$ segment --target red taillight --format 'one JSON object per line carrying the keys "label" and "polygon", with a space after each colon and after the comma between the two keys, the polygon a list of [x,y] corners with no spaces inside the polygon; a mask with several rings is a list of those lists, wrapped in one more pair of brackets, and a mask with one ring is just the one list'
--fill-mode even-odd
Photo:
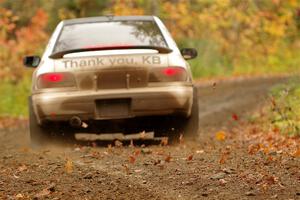
{"label": "red taillight", "polygon": [[151,71],[149,79],[149,82],[171,82],[182,81],[186,81],[187,79],[187,74],[185,68],[181,67],[176,67],[177,66],[173,67],[157,68],[152,68]]}
{"label": "red taillight", "polygon": [[45,80],[43,81],[58,82],[63,81],[63,74],[57,73],[52,73],[54,74],[50,73],[52,74],[46,74],[43,76],[41,77]]}
{"label": "red taillight", "polygon": [[167,67],[169,68],[166,68],[162,70],[164,74],[164,75],[169,76],[173,76],[177,74],[181,73],[185,70],[183,69],[171,67]]}
{"label": "red taillight", "polygon": [[43,74],[39,76],[37,84],[40,89],[49,88],[53,88],[70,87],[74,87],[75,85],[75,81],[73,76],[71,73],[63,72],[61,73],[49,73]]}

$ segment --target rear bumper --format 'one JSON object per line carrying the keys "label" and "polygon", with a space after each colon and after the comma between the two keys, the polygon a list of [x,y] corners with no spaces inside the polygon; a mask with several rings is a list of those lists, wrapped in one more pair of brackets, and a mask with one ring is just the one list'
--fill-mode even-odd
{"label": "rear bumper", "polygon": [[77,116],[84,120],[92,120],[115,119],[129,118],[141,116],[170,115],[174,114],[188,116],[191,110],[193,95],[193,89],[191,85],[172,85],[172,86],[126,89],[110,90],[88,91],[57,92],[53,92],[34,94],[32,97],[34,110],[39,122],[42,120],[61,121],[68,121],[72,116]]}

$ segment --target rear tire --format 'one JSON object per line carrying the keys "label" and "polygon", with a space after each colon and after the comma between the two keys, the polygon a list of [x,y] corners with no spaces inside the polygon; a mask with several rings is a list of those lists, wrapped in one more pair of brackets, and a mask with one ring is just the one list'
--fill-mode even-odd
{"label": "rear tire", "polygon": [[186,121],[183,124],[183,132],[184,136],[189,137],[193,137],[197,136],[197,135],[199,131],[199,108],[198,95],[198,91],[196,87],[194,85],[193,90],[193,103],[190,117],[184,120]]}
{"label": "rear tire", "polygon": [[196,137],[199,131],[199,110],[198,95],[197,88],[193,86],[193,102],[190,116],[186,118],[182,117],[170,116],[166,116],[160,119],[160,126],[156,126],[156,128],[155,135],[161,137],[168,137],[171,143],[179,141],[179,140],[181,133],[184,137],[189,138]]}
{"label": "rear tire", "polygon": [[75,132],[73,128],[71,127],[66,123],[50,123],[47,125],[42,125],[38,124],[36,116],[33,109],[33,106],[31,97],[29,97],[29,128],[30,134],[31,146],[35,148],[39,148],[50,144],[57,143],[65,144],[66,143],[73,143],[76,141],[75,136]]}
{"label": "rear tire", "polygon": [[29,109],[29,126],[31,145],[34,147],[40,147],[50,142],[50,131],[44,127],[40,126],[37,121],[33,108],[32,101],[31,97],[29,97],[29,101],[28,105]]}

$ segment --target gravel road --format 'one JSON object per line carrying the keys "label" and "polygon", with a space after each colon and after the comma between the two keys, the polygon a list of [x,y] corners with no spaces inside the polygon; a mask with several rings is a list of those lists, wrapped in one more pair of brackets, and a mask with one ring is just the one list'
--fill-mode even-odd
{"label": "gravel road", "polygon": [[[195,139],[189,140],[183,137],[178,143],[170,145],[161,144],[156,141],[136,141],[132,144],[117,142],[110,145],[111,142],[93,143],[89,146],[76,145],[68,146],[54,146],[39,150],[34,150],[29,147],[28,131],[26,126],[19,122],[13,127],[0,131],[0,199],[107,199],[300,199],[300,159],[285,155],[278,154],[272,155],[272,161],[265,153],[249,154],[248,149],[252,142],[243,140],[243,131],[242,127],[252,113],[260,109],[266,103],[269,89],[279,83],[286,81],[286,78],[254,78],[245,79],[204,83],[198,82],[199,91],[200,115],[201,130]],[[218,140],[215,136],[219,131],[226,134],[226,139]],[[239,120],[234,120],[234,115]]]}

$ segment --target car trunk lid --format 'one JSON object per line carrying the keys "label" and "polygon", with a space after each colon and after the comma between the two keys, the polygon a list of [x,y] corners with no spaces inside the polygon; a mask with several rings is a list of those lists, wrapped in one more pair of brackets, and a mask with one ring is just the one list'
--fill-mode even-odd
{"label": "car trunk lid", "polygon": [[81,90],[115,89],[146,87],[148,84],[150,69],[154,67],[164,67],[168,66],[168,54],[160,54],[155,50],[111,50],[105,51],[86,52],[70,54],[65,55],[63,59],[55,59],[55,72],[72,72],[76,79],[78,87]]}

